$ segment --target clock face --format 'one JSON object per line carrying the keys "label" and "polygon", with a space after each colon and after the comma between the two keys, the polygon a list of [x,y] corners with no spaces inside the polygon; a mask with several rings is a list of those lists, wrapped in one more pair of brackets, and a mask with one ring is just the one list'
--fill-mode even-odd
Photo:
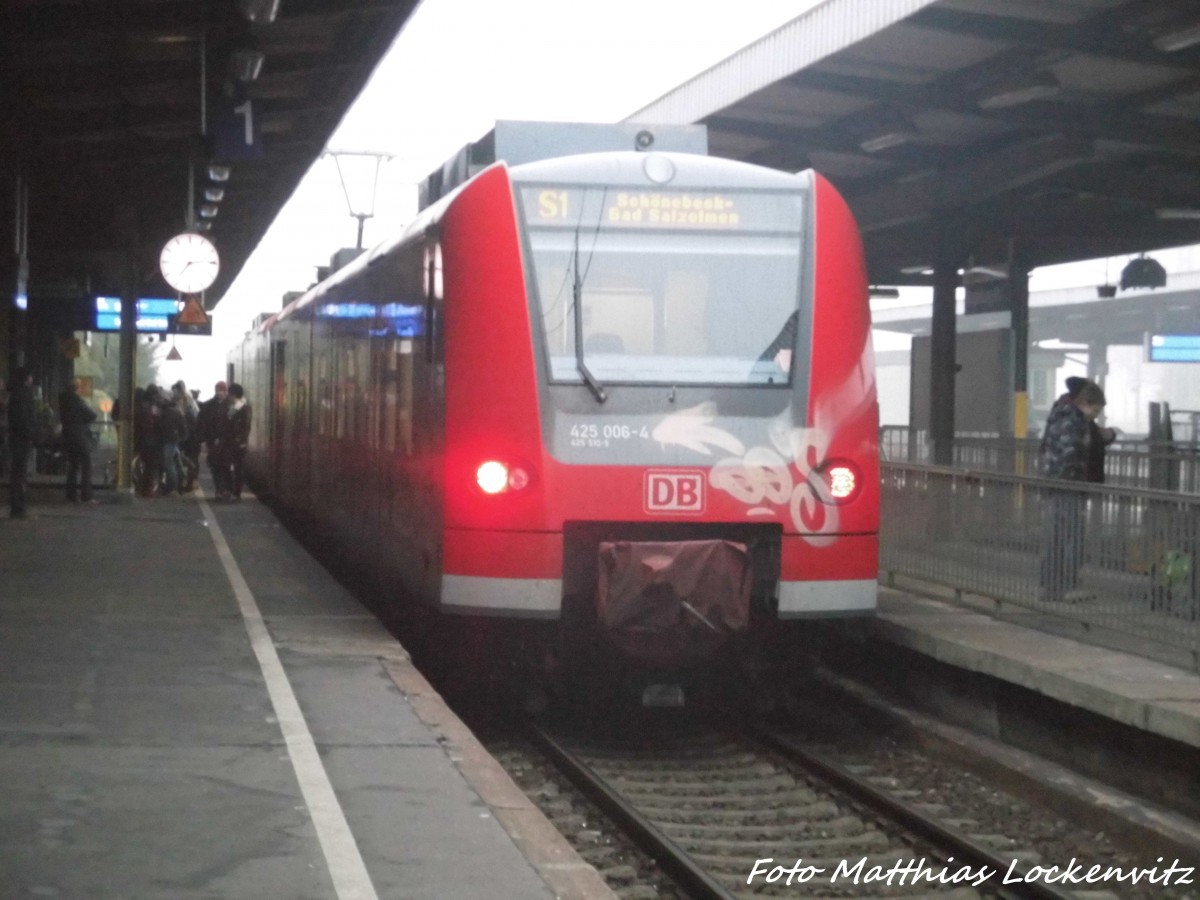
{"label": "clock face", "polygon": [[183,293],[198,293],[208,288],[216,279],[219,269],[219,257],[215,246],[206,238],[200,234],[185,232],[174,237],[167,242],[160,255],[160,268],[164,278],[170,286]]}

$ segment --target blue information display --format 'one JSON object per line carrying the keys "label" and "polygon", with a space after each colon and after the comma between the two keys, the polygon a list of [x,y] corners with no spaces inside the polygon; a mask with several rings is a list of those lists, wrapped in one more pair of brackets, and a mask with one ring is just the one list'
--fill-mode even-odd
{"label": "blue information display", "polygon": [[[137,301],[137,310],[136,331],[142,333],[166,333],[169,328],[169,317],[175,315],[180,311],[181,305],[177,299],[143,298]],[[95,331],[119,331],[121,326],[121,299],[112,297],[95,297]]]}
{"label": "blue information display", "polygon": [[1150,336],[1148,346],[1148,362],[1182,362],[1195,363],[1200,362],[1200,334],[1155,334]]}
{"label": "blue information display", "polygon": [[345,319],[370,319],[374,322],[370,332],[373,336],[420,337],[425,333],[424,315],[425,307],[418,305],[408,305],[397,303],[377,304],[365,302],[340,302],[321,305],[317,310],[317,315],[322,318]]}

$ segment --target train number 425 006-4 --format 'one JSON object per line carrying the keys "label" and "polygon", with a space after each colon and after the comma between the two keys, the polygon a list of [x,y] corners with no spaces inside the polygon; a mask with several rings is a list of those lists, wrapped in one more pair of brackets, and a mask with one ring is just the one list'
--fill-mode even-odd
{"label": "train number 425 006-4", "polygon": [[651,436],[647,426],[632,426],[628,424],[614,423],[578,423],[571,426],[570,437],[576,440],[616,440],[647,439]]}

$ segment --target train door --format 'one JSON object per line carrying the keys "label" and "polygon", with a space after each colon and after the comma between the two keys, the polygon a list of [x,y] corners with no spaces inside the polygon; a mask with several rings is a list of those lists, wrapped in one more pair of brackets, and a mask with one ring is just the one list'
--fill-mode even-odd
{"label": "train door", "polygon": [[280,494],[284,494],[285,432],[287,399],[286,388],[286,341],[275,341],[271,343],[270,356],[270,400],[271,406],[269,420],[270,461],[273,481]]}

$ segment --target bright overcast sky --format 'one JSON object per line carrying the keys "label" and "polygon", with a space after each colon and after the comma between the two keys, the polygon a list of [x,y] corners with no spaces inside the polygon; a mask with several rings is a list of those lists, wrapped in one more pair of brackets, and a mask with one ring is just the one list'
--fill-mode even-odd
{"label": "bright overcast sky", "polygon": [[[370,247],[408,220],[415,211],[415,185],[468,142],[483,136],[497,119],[616,122],[820,2],[816,0],[745,0],[735,6],[676,0],[423,0],[328,144],[330,150],[383,152],[394,156],[381,177],[376,202],[376,218],[367,221],[364,244]],[[327,158],[315,164],[215,311],[213,350],[223,350],[240,338],[257,312],[278,309],[284,291],[305,289],[337,248],[355,245],[356,231],[333,162]]]}

